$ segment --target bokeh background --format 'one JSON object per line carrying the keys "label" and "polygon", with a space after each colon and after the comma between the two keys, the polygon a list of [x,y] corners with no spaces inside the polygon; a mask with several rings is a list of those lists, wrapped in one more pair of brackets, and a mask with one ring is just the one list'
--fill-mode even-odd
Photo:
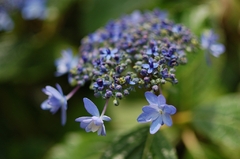
{"label": "bokeh background", "polygon": [[[188,55],[188,64],[177,69],[177,77],[179,82],[176,86],[169,85],[163,86],[163,91],[169,103],[177,107],[179,113],[173,116],[174,126],[169,129],[164,127],[162,131],[166,133],[170,141],[175,145],[178,157],[184,159],[199,158],[240,159],[240,120],[239,116],[240,108],[240,6],[240,0],[118,0],[47,0],[45,8],[48,14],[43,20],[37,19],[27,20],[23,18],[19,10],[13,10],[9,14],[14,23],[14,28],[9,31],[0,31],[0,159],[64,159],[85,158],[94,159],[99,157],[108,147],[112,140],[120,134],[125,133],[138,126],[136,119],[141,112],[141,108],[146,102],[142,90],[136,92],[128,98],[122,100],[120,106],[116,107],[110,104],[107,114],[112,117],[113,121],[106,124],[107,130],[107,137],[100,137],[93,133],[85,133],[74,120],[78,117],[88,113],[83,108],[82,98],[87,97],[93,100],[98,105],[103,105],[103,101],[93,97],[93,92],[89,90],[87,85],[81,89],[69,102],[67,124],[63,127],[60,123],[60,113],[52,115],[47,111],[41,110],[40,103],[48,97],[41,91],[44,86],[49,85],[53,86],[58,82],[66,94],[73,89],[67,82],[67,76],[55,77],[53,73],[57,70],[54,65],[55,59],[59,57],[62,50],[70,48],[77,54],[81,39],[98,28],[104,26],[108,21],[137,10],[152,10],[156,8],[167,11],[171,20],[188,26],[198,37],[206,29],[213,28],[219,35],[226,48],[226,52],[218,58],[211,57],[212,65],[207,65],[203,52]],[[211,121],[218,121],[216,126],[211,125]],[[212,111],[204,108],[210,107]],[[201,117],[207,120],[201,121]]]}

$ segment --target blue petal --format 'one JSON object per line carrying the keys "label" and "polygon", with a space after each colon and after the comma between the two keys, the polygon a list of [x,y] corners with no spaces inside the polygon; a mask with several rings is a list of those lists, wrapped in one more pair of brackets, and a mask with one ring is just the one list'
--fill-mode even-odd
{"label": "blue petal", "polygon": [[89,124],[88,122],[81,122],[80,125],[81,128],[85,129]]}
{"label": "blue petal", "polygon": [[153,121],[150,127],[150,132],[151,134],[155,134],[160,128],[162,123],[162,119],[160,115],[156,120]]}
{"label": "blue petal", "polygon": [[153,68],[157,68],[159,65],[158,63],[153,63]]}
{"label": "blue petal", "polygon": [[[48,91],[48,93],[49,93],[53,96],[57,98],[57,99],[61,99],[63,96],[54,88],[50,86],[46,86],[46,91]],[[49,94],[48,94],[48,95],[49,95]]]}
{"label": "blue petal", "polygon": [[60,107],[61,106],[55,106],[51,104],[52,106],[50,110],[51,113],[54,114],[57,112]]}
{"label": "blue petal", "polygon": [[48,100],[44,100],[46,101],[42,102],[41,107],[41,109],[46,110],[52,109],[51,108],[52,106],[48,104]]}
{"label": "blue petal", "polygon": [[158,106],[165,105],[166,104],[166,100],[164,96],[160,94],[157,98],[158,98]]}
{"label": "blue petal", "polygon": [[105,115],[103,115],[102,118],[102,120],[107,121],[111,121],[111,118]]}
{"label": "blue petal", "polygon": [[214,44],[210,46],[210,49],[213,56],[217,57],[225,51],[225,49],[224,45],[220,44]]}
{"label": "blue petal", "polygon": [[65,125],[66,121],[66,109],[63,107],[61,107],[61,124],[64,125]]}
{"label": "blue petal", "polygon": [[142,109],[143,112],[146,113],[156,113],[154,112],[158,113],[157,106],[156,108],[149,106],[144,106]]}
{"label": "blue petal", "polygon": [[61,86],[58,84],[56,84],[56,86],[58,90],[61,94],[63,97],[63,92]]}
{"label": "blue petal", "polygon": [[91,117],[83,116],[85,117],[80,117],[75,119],[76,122],[82,122],[82,121],[91,119],[92,121],[92,117]]}
{"label": "blue petal", "polygon": [[176,113],[176,108],[174,106],[170,105],[166,105],[163,107],[163,111],[164,113],[172,115]]}
{"label": "blue petal", "polygon": [[92,119],[95,125],[98,126],[102,125],[103,123],[103,122],[99,117],[93,116]]}
{"label": "blue petal", "polygon": [[143,68],[148,69],[150,67],[149,64],[142,64],[142,66]]}
{"label": "blue petal", "polygon": [[153,69],[151,68],[149,68],[148,71],[149,74],[152,73]]}
{"label": "blue petal", "polygon": [[102,127],[100,127],[98,131],[98,135],[106,136],[106,132],[104,124],[103,123]]}
{"label": "blue petal", "polygon": [[86,132],[88,132],[92,131],[93,122],[91,121],[87,126],[85,129]]}
{"label": "blue petal", "polygon": [[168,114],[164,114],[162,115],[163,123],[167,125],[167,126],[171,126],[172,124],[172,120],[170,115]]}
{"label": "blue petal", "polygon": [[87,98],[83,98],[83,100],[85,108],[88,112],[89,113],[94,116],[98,116],[99,118],[100,114],[99,116],[99,111],[95,104],[90,100]]}
{"label": "blue petal", "polygon": [[144,123],[152,121],[156,119],[157,117],[158,119],[159,113],[158,112],[148,113],[144,113],[143,111],[142,115],[141,113],[137,119],[138,122],[140,123]]}
{"label": "blue petal", "polygon": [[146,99],[150,105],[157,105],[158,103],[158,97],[154,94],[151,92],[145,92],[145,95]]}

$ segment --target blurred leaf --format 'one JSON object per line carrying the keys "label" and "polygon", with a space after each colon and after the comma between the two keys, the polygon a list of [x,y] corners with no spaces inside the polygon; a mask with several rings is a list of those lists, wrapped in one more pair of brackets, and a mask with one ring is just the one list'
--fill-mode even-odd
{"label": "blurred leaf", "polygon": [[117,141],[113,142],[109,149],[103,154],[103,155],[101,159],[116,159],[114,158],[123,159],[138,159],[143,158],[143,159],[147,158],[160,159],[173,159],[177,158],[175,151],[175,150],[168,141],[159,130],[155,135],[151,135],[149,132],[149,126],[145,127],[139,128],[121,137]]}
{"label": "blurred leaf", "polygon": [[[232,94],[232,95],[225,96],[221,98],[210,104],[205,105],[195,108],[193,112],[193,124],[196,129],[207,136],[218,144],[225,146],[224,150],[225,149],[232,150],[235,154],[236,155],[240,155],[239,153],[240,147],[239,148],[240,138],[240,126],[239,128],[240,122],[240,115],[239,117],[240,111],[240,95],[236,94]],[[234,158],[233,155],[232,153],[232,158]],[[239,151],[234,151],[234,150],[238,150]]]}
{"label": "blurred leaf", "polygon": [[80,159],[78,158],[85,159],[98,159],[103,150],[106,146],[107,140],[113,139],[112,138],[112,136],[108,134],[109,135],[105,137],[99,136],[95,133],[90,133],[82,132],[82,133],[78,131],[79,132],[73,132],[66,134],[66,135],[63,142],[56,144],[48,151],[46,157],[45,155],[44,159]]}

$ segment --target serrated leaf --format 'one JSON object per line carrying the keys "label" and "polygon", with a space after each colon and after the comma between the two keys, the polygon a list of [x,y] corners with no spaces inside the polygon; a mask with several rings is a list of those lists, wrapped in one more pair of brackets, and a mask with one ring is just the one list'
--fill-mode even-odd
{"label": "serrated leaf", "polygon": [[219,99],[211,104],[199,107],[193,110],[193,123],[194,127],[202,133],[206,135],[215,142],[223,144],[228,147],[232,149],[238,148],[239,150],[240,136],[240,115],[239,117],[240,111],[240,95],[235,94],[237,95],[231,95],[225,96]]}
{"label": "serrated leaf", "polygon": [[121,137],[113,143],[103,155],[101,159],[153,159],[175,159],[177,158],[175,149],[174,149],[166,138],[160,131],[153,135],[152,136],[149,132],[149,128],[148,126],[146,127],[138,128],[138,129],[131,132]]}

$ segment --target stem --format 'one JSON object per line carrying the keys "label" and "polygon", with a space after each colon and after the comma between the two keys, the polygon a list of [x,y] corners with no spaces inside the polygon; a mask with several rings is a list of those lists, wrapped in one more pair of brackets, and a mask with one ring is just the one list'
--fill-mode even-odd
{"label": "stem", "polygon": [[161,85],[159,83],[159,94],[162,94]]}
{"label": "stem", "polygon": [[80,85],[79,85],[73,89],[69,94],[65,96],[68,101],[76,92],[77,92],[80,87]]}
{"label": "stem", "polygon": [[102,117],[104,115],[108,105],[109,99],[106,99],[106,103],[105,104],[102,112],[101,115]]}

